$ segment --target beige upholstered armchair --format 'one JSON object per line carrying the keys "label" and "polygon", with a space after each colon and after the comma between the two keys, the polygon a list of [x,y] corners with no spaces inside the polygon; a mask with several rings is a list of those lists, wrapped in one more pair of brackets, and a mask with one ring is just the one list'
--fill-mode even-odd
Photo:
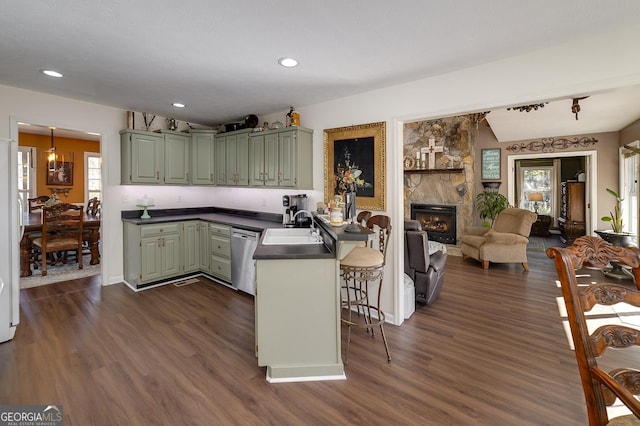
{"label": "beige upholstered armchair", "polygon": [[529,241],[528,239],[532,224],[536,221],[537,215],[531,211],[517,208],[507,208],[499,213],[492,228],[478,227],[469,227],[461,238],[461,251],[465,259],[470,257],[482,262],[483,269],[488,269],[489,262],[500,263],[522,263],[524,269],[528,271],[528,265],[526,251],[526,247]]}

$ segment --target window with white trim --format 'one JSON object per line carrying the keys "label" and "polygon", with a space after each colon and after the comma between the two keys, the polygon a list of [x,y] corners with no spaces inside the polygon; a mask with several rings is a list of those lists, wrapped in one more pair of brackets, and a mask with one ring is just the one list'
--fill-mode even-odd
{"label": "window with white trim", "polygon": [[85,203],[90,199],[97,197],[98,200],[102,200],[101,171],[101,157],[99,153],[85,152]]}

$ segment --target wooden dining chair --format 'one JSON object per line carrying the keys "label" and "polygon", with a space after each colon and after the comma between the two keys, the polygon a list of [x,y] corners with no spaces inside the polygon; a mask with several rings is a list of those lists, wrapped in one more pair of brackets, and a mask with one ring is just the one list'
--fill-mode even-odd
{"label": "wooden dining chair", "polygon": [[44,196],[40,196],[32,198],[28,198],[28,206],[29,212],[36,210],[42,209],[44,205],[50,198],[49,196],[43,195]]}
{"label": "wooden dining chair", "polygon": [[[554,261],[560,282],[582,383],[590,425],[622,424],[627,425],[640,424],[640,403],[635,396],[640,395],[640,370],[631,368],[627,365],[620,365],[608,372],[598,366],[598,360],[609,347],[615,350],[617,356],[622,352],[632,352],[630,360],[638,351],[632,347],[640,346],[640,330],[625,326],[620,323],[603,325],[590,334],[584,314],[598,305],[612,306],[622,302],[640,307],[640,292],[625,285],[617,284],[595,283],[579,286],[576,271],[582,267],[602,269],[613,261],[629,268],[637,286],[640,285],[640,249],[615,246],[598,237],[584,236],[575,240],[572,246],[566,248],[550,247],[546,253]],[[617,397],[633,414],[609,419],[606,407],[613,404]]]}
{"label": "wooden dining chair", "polygon": [[82,254],[83,229],[84,213],[84,206],[78,206],[68,203],[61,203],[50,206],[43,207],[43,212],[42,233],[41,237],[36,238],[31,242],[40,252],[42,276],[47,276],[47,254],[57,252],[61,253],[71,250],[75,251],[78,261],[79,269],[83,269]]}
{"label": "wooden dining chair", "polygon": [[371,218],[372,214],[372,211],[368,211],[364,210],[366,211],[362,211],[357,215],[356,219],[356,223],[366,226],[367,221]]}
{"label": "wooden dining chair", "polygon": [[101,208],[101,204],[100,200],[96,197],[93,197],[88,201],[86,209],[86,214],[88,215],[95,216],[99,216],[100,214]]}

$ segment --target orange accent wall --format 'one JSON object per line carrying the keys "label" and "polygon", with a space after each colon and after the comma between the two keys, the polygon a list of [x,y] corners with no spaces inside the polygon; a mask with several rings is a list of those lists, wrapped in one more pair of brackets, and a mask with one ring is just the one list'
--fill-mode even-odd
{"label": "orange accent wall", "polygon": [[33,158],[35,162],[36,174],[37,179],[35,192],[37,196],[44,195],[50,196],[51,192],[49,188],[69,188],[70,190],[67,197],[63,194],[58,195],[62,201],[74,203],[87,203],[84,199],[84,152],[100,153],[100,143],[96,141],[68,138],[54,136],[54,143],[57,152],[66,154],[72,152],[74,153],[73,168],[73,186],[47,185],[47,150],[51,148],[51,139],[50,135],[42,135],[25,133],[19,132],[19,146],[34,147],[36,151]]}

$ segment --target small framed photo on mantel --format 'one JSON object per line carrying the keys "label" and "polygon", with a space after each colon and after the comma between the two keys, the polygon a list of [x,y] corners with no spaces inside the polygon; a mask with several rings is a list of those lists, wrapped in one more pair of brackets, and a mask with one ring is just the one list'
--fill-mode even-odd
{"label": "small framed photo on mantel", "polygon": [[496,148],[494,149],[481,149],[481,180],[500,180],[501,176],[501,148]]}

